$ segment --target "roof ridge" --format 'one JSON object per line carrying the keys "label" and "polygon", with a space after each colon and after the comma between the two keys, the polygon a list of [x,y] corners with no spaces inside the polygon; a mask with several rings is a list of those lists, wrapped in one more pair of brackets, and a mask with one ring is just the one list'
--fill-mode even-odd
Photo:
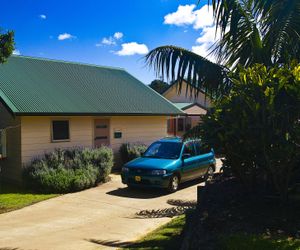
{"label": "roof ridge", "polygon": [[176,105],[161,94],[156,91],[149,86],[150,85],[145,84],[137,78],[129,73],[127,70],[125,70],[129,75],[144,85],[145,87],[149,89],[155,94],[159,96],[169,103],[170,104],[177,109],[181,111],[177,106],[176,108]]}
{"label": "roof ridge", "polygon": [[125,69],[120,67],[106,66],[89,63],[79,62],[69,61],[60,59],[56,59],[40,57],[29,56],[21,55],[13,55],[10,57],[19,58],[25,58],[35,60],[47,61],[52,62],[62,63],[71,64],[87,66],[101,68],[103,68],[115,70],[119,70],[126,71]]}

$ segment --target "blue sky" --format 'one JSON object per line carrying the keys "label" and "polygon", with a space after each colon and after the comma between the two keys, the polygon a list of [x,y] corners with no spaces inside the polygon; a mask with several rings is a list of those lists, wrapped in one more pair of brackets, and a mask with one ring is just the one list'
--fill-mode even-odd
{"label": "blue sky", "polygon": [[155,77],[153,70],[146,67],[144,61],[144,56],[149,50],[162,45],[175,45],[190,49],[199,54],[206,56],[208,48],[214,39],[213,32],[214,27],[212,21],[211,13],[205,5],[208,1],[202,0],[199,5],[195,6],[196,0],[153,0],[149,1],[143,0],[112,0],[108,1],[100,0],[12,0],[2,2],[1,8],[8,11],[2,11],[0,18],[0,27],[4,30],[15,30],[16,49],[15,53],[23,55],[89,63],[108,66],[122,67],[146,84],[150,83]]}

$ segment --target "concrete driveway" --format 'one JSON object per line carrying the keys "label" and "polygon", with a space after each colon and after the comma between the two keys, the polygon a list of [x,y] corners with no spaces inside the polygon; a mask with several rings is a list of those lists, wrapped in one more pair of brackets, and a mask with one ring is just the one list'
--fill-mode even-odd
{"label": "concrete driveway", "polygon": [[136,239],[170,220],[170,216],[182,212],[182,206],[177,206],[180,201],[196,201],[196,186],[200,182],[195,182],[184,184],[183,188],[174,194],[169,194],[156,190],[131,190],[121,183],[119,175],[112,175],[112,181],[101,186],[77,193],[69,194],[41,202],[25,208],[4,214],[0,214],[0,249],[44,249],[69,249],[94,249],[117,248],[118,243],[132,241]]}

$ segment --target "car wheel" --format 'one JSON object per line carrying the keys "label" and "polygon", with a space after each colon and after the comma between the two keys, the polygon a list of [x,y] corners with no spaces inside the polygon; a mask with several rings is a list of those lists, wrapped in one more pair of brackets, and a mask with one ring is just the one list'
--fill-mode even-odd
{"label": "car wheel", "polygon": [[211,180],[214,174],[214,168],[211,166],[209,166],[209,167],[206,174],[205,179],[209,181],[210,180]]}
{"label": "car wheel", "polygon": [[176,192],[178,189],[180,181],[178,176],[177,175],[173,175],[170,179],[168,190],[170,192]]}
{"label": "car wheel", "polygon": [[127,184],[127,188],[130,189],[135,189],[135,187],[133,185],[129,184]]}

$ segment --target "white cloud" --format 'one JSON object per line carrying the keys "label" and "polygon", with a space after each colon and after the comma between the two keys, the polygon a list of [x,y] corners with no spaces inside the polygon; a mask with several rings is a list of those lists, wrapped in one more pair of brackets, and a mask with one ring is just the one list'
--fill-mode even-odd
{"label": "white cloud", "polygon": [[195,29],[201,29],[209,26],[213,26],[214,25],[213,10],[211,5],[204,5],[203,7],[198,10],[194,11],[195,17],[195,21],[193,27]]}
{"label": "white cloud", "polygon": [[113,36],[105,37],[101,40],[102,41],[98,43],[97,42],[96,47],[99,47],[105,45],[109,46],[114,45],[118,44],[117,43],[117,40],[119,40],[125,35],[121,32],[115,32]]}
{"label": "white cloud", "polygon": [[107,37],[109,38],[103,38],[101,42],[101,43],[96,44],[97,47],[104,45],[116,45],[116,44],[115,40],[111,37]]}
{"label": "white cloud", "polygon": [[166,15],[164,18],[164,24],[177,25],[175,26],[193,25],[194,30],[195,29],[200,29],[208,26],[212,26],[214,23],[212,6],[206,5],[205,5],[198,10],[194,10],[196,6],[197,5],[193,4],[191,5],[184,5],[186,6],[179,5],[177,11]]}
{"label": "white cloud", "polygon": [[192,4],[192,5],[179,6],[176,12],[166,15],[164,23],[166,24],[170,24],[178,26],[186,26],[190,25],[196,30],[201,30],[200,37],[196,41],[196,45],[192,47],[192,51],[198,54],[211,60],[215,61],[215,57],[209,54],[211,46],[220,38],[220,33],[215,34],[216,28],[214,22],[213,11],[211,5],[205,5],[199,9],[195,9],[196,5]]}
{"label": "white cloud", "polygon": [[197,6],[194,4],[190,5],[184,5],[186,6],[179,5],[177,11],[166,15],[164,18],[164,24],[172,24],[177,26],[190,25],[194,23],[195,23],[196,15],[195,17],[194,8]]}
{"label": "white cloud", "polygon": [[209,48],[210,50],[211,46],[212,45],[205,43],[201,45],[192,46],[192,52],[193,52],[213,62],[216,62],[216,60],[215,56],[209,53]]}
{"label": "white cloud", "polygon": [[13,55],[21,55],[20,51],[16,49],[14,50],[13,51]]}
{"label": "white cloud", "polygon": [[220,39],[220,34],[219,30],[216,34],[216,27],[214,26],[210,26],[212,27],[206,27],[202,29],[201,36],[195,41],[200,44],[201,43],[214,43],[215,41]]}
{"label": "white cloud", "polygon": [[46,15],[42,14],[38,16],[41,18],[39,19],[46,19],[48,17]]}
{"label": "white cloud", "polygon": [[139,44],[135,42],[131,42],[129,43],[125,43],[121,45],[122,47],[122,49],[114,53],[120,56],[128,56],[138,54],[143,55],[148,53],[149,52],[148,47],[144,44]]}
{"label": "white cloud", "polygon": [[216,61],[216,58],[212,55],[210,55],[211,49],[211,48],[216,41],[219,40],[220,36],[220,34],[219,32],[215,33],[216,29],[215,25],[210,27],[206,27],[202,29],[201,35],[196,41],[197,45],[198,43],[199,45],[192,46],[192,51],[195,53],[207,58],[208,59],[214,62]]}
{"label": "white cloud", "polygon": [[58,37],[58,40],[63,40],[72,39],[76,38],[76,37],[68,33],[62,33],[64,34],[60,34]]}
{"label": "white cloud", "polygon": [[121,32],[115,32],[114,34],[114,38],[118,40],[122,38],[123,37],[123,33]]}

